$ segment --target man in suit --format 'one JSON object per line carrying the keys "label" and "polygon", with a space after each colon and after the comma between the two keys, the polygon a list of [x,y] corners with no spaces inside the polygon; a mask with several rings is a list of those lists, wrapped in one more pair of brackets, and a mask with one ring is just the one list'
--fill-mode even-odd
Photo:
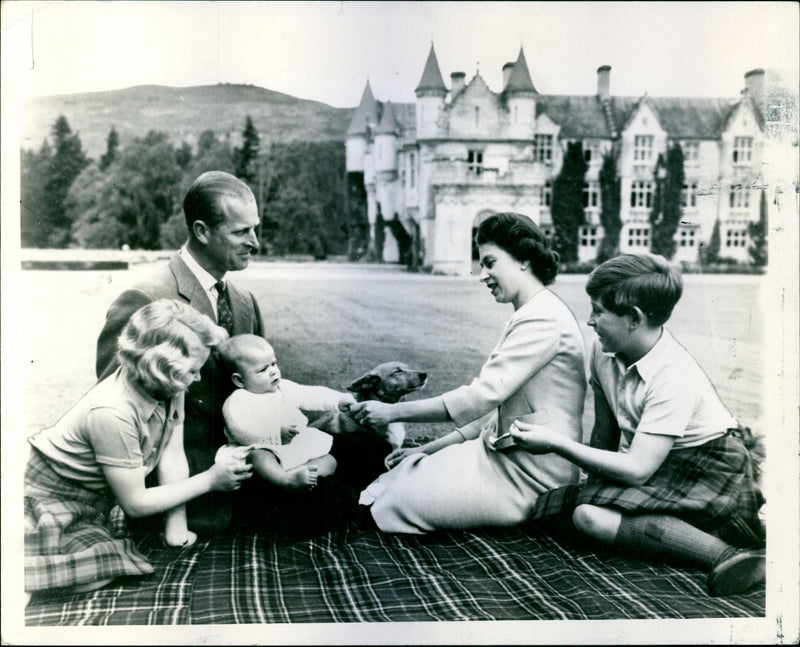
{"label": "man in suit", "polygon": [[[189,235],[186,243],[169,263],[140,284],[123,292],[111,305],[97,343],[96,372],[100,380],[117,369],[116,351],[119,334],[133,313],[147,303],[162,298],[181,299],[227,328],[231,335],[249,333],[264,336],[261,313],[253,295],[225,279],[228,272],[246,269],[253,252],[259,248],[255,231],[259,220],[255,196],[246,184],[230,174],[212,171],[200,175],[188,190],[183,205]],[[226,442],[221,406],[234,387],[218,366],[213,354],[202,368],[200,381],[194,383],[187,391],[185,405],[184,444],[191,475],[205,471],[213,462],[217,449]],[[212,532],[227,528],[231,518],[233,493],[214,492],[191,501],[187,506],[188,523],[196,532]]]}

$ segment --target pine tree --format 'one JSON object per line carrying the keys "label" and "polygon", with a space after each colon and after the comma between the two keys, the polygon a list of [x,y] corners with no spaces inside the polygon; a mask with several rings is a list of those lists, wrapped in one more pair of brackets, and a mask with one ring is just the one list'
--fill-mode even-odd
{"label": "pine tree", "polygon": [[54,153],[48,170],[44,188],[47,201],[47,209],[44,220],[44,225],[47,229],[47,245],[53,247],[66,247],[70,240],[71,221],[67,215],[64,203],[71,184],[80,173],[90,162],[83,150],[78,133],[73,134],[66,118],[62,115],[57,119],[52,128],[53,147]]}
{"label": "pine tree", "polygon": [[252,186],[256,183],[258,170],[257,166],[260,143],[260,139],[251,118],[248,114],[246,118],[246,123],[242,134],[243,142],[242,147],[234,150],[235,175]]}
{"label": "pine tree", "polygon": [[[654,199],[654,205],[650,215],[650,219],[652,226],[652,242],[651,251],[670,259],[674,256],[676,245],[674,237],[680,224],[682,207],[681,202],[681,196],[685,179],[684,164],[682,148],[676,144],[668,149],[666,162],[661,154],[656,167],[656,193]],[[659,173],[663,173],[663,178],[659,177]]]}
{"label": "pine tree", "polygon": [[705,244],[701,243],[698,250],[699,261],[701,265],[709,265],[718,262],[721,243],[720,236],[720,222],[718,218],[715,222],[709,242]]}
{"label": "pine tree", "polygon": [[620,216],[621,204],[621,184],[617,169],[617,152],[612,149],[604,154],[601,168],[599,174],[599,179],[601,195],[601,207],[600,218],[604,233],[601,243],[598,250],[597,261],[603,262],[619,254],[619,241],[622,225]]}
{"label": "pine tree", "polygon": [[107,139],[107,148],[105,153],[101,157],[98,164],[101,171],[105,171],[113,162],[117,158],[119,143],[119,136],[113,125]]}
{"label": "pine tree", "polygon": [[559,255],[562,262],[573,262],[578,260],[578,230],[585,220],[583,204],[583,193],[584,177],[587,166],[585,161],[581,142],[569,142],[560,173],[554,182],[553,189],[551,213],[555,232],[555,248]]}
{"label": "pine tree", "polygon": [[21,150],[20,179],[20,211],[21,247],[47,247],[49,229],[46,225],[46,220],[49,209],[49,204],[44,188],[52,162],[53,151],[50,145],[45,138],[39,152]]}
{"label": "pine tree", "polygon": [[748,224],[748,231],[751,242],[749,252],[753,265],[759,267],[763,267],[767,265],[768,261],[768,250],[767,241],[768,225],[767,198],[765,190],[763,188],[761,192],[759,210],[759,222]]}

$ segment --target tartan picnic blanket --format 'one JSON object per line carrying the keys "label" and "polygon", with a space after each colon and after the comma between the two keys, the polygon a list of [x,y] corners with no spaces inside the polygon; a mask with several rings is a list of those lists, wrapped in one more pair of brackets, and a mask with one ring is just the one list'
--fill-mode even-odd
{"label": "tartan picnic blanket", "polygon": [[532,620],[704,618],[765,617],[765,589],[763,585],[741,595],[717,599],[706,594],[706,574],[696,569],[651,564],[585,545],[578,536],[549,527],[536,526],[437,533],[423,536],[387,535],[375,530],[361,530],[354,525],[310,539],[288,540],[264,534],[245,533],[220,536],[183,550],[163,548],[154,537],[139,544],[156,568],[154,575],[132,578],[91,593],[58,596],[49,591],[35,594],[26,610],[26,626],[317,623]]}

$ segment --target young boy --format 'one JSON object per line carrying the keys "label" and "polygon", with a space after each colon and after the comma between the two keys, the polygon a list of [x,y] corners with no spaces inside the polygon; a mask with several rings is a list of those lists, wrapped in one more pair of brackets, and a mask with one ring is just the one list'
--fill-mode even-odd
{"label": "young boy", "polygon": [[585,287],[593,305],[588,324],[598,334],[591,356],[591,382],[595,399],[595,421],[590,446],[583,445],[541,426],[518,422],[512,433],[515,443],[532,453],[556,453],[589,472],[588,482],[580,490],[572,518],[576,529],[594,539],[657,560],[682,560],[708,571],[708,590],[715,596],[740,593],[765,580],[765,531],[757,513],[764,500],[754,478],[754,467],[737,422],[722,403],[711,382],[694,359],[664,327],[683,291],[681,274],[661,256],[623,254],[602,264],[591,273]]}
{"label": "young boy", "polygon": [[329,452],[333,439],[329,434],[307,426],[308,420],[301,410],[312,411],[335,410],[355,401],[353,396],[319,386],[305,386],[281,378],[274,351],[267,341],[256,335],[247,334],[233,336],[218,348],[218,355],[229,370],[233,383],[237,388],[222,405],[227,437],[232,443],[253,447],[252,458],[255,473],[271,483],[290,490],[296,490],[315,487],[319,476],[328,476],[334,473],[337,463]]}

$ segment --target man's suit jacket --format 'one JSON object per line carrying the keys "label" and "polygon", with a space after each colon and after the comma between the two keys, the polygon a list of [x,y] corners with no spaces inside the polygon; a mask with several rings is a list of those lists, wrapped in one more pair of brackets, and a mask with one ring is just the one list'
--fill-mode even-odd
{"label": "man's suit jacket", "polygon": [[[132,314],[144,305],[161,298],[180,299],[215,321],[214,311],[208,296],[180,256],[174,255],[169,262],[140,284],[123,292],[111,305],[97,343],[96,372],[100,380],[117,369],[116,349],[118,337]],[[213,464],[215,453],[220,446],[226,443],[221,408],[225,398],[233,391],[233,385],[220,369],[213,353],[201,370],[201,379],[189,388],[185,401],[184,443],[191,475],[204,471]],[[231,514],[230,497],[227,493],[211,493],[190,502],[187,507],[190,526],[197,531],[219,530],[227,526]],[[226,280],[233,317],[233,334],[249,333],[264,336],[263,323],[259,307],[253,295]]]}

